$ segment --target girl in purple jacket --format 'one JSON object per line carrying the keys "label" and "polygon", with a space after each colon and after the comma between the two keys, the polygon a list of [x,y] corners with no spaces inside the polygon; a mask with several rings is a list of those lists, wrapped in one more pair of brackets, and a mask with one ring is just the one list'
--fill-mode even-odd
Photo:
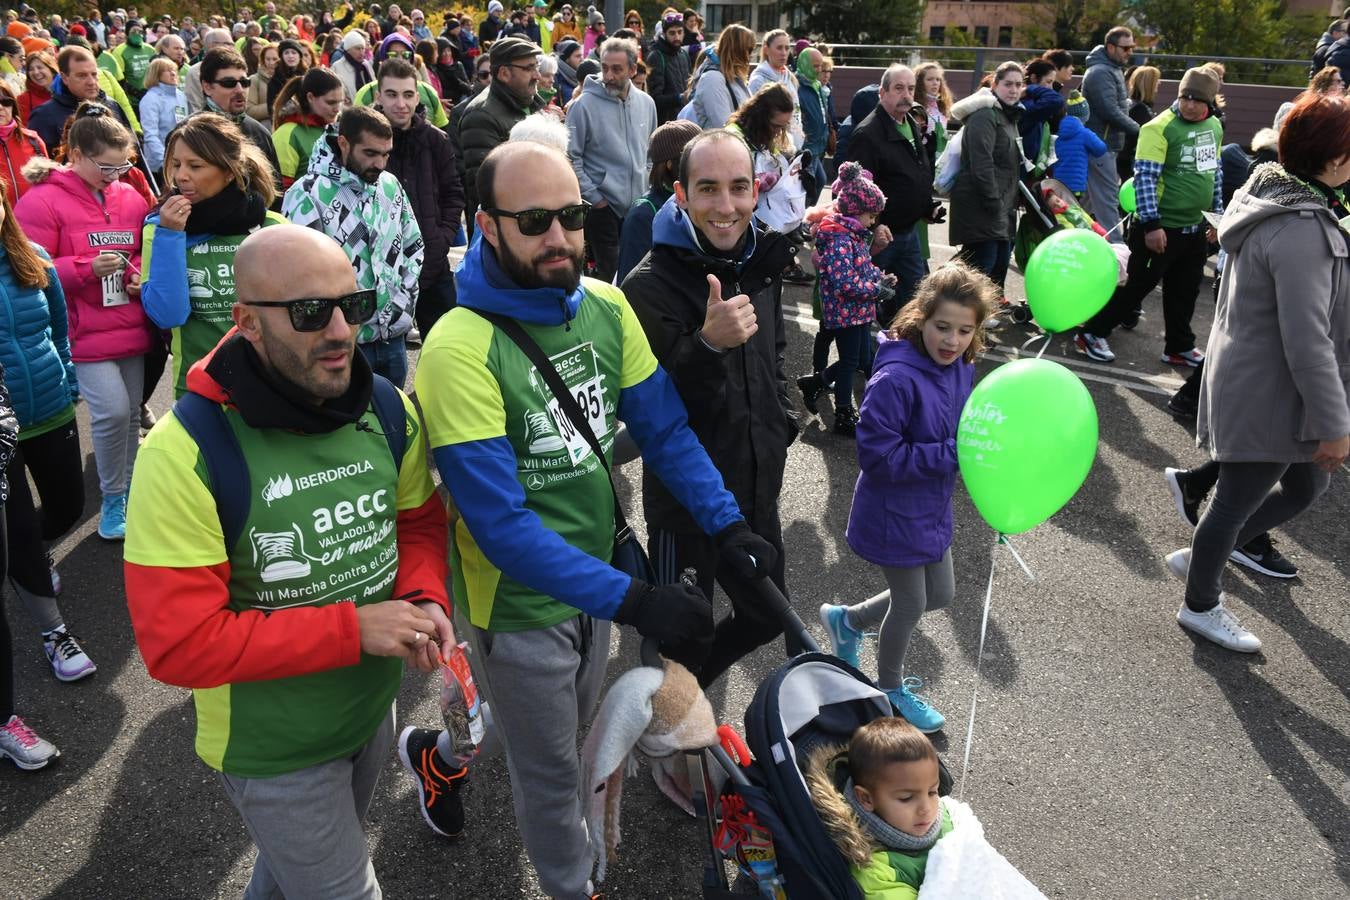
{"label": "girl in purple jacket", "polygon": [[984,345],[982,326],[1001,293],[992,280],[963,264],[948,264],[926,277],[913,298],[878,339],[879,347],[861,408],[856,435],[860,470],[846,534],[849,545],[860,557],[882,568],[889,590],[854,606],[821,605],[820,621],[830,635],[835,655],[857,668],[862,633],[879,626],[877,684],[906,719],[926,734],[942,729],[944,717],[916,694],[922,680],[902,677],[904,658],[913,631],[922,613],[946,606],[954,597],[954,577],[950,549],[953,531],[952,498],[958,467],[956,445],[957,422],[973,386],[974,358]]}

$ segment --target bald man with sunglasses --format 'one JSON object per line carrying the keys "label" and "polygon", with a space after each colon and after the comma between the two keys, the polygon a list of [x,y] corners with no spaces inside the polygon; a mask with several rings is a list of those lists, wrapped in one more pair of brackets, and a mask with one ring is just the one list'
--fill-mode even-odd
{"label": "bald man with sunglasses", "polygon": [[406,662],[430,673],[455,640],[445,588],[447,523],[426,466],[427,443],[408,398],[373,372],[355,346],[358,329],[375,309],[374,291],[360,290],[342,247],[321,232],[283,224],[246,237],[235,255],[235,327],[188,374],[188,392],[145,438],[131,490],[124,567],[128,603],[140,651],[153,678],[195,691],[198,755],[214,771],[259,848],[246,897],[380,897],[362,823],[394,738],[393,704]]}

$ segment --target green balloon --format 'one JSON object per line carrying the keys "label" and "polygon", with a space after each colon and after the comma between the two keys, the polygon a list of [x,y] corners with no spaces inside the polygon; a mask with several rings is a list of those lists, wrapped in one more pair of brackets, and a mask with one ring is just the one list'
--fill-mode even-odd
{"label": "green balloon", "polygon": [[1124,210],[1127,214],[1132,214],[1136,211],[1137,205],[1134,182],[1133,178],[1129,178],[1120,187],[1118,198],[1120,208]]}
{"label": "green balloon", "polygon": [[1064,229],[1050,235],[1039,244],[1026,263],[1025,280],[1027,298],[1036,322],[1047,331],[1060,332],[1081,324],[1103,308],[1114,292],[1119,274],[1119,264],[1115,252],[1105,238],[1086,229]]}
{"label": "green balloon", "polygon": [[1012,535],[1028,531],[1054,514],[1078,492],[1090,469],[1098,446],[1098,420],[1094,404],[1083,382],[1064,366],[1044,359],[1020,359],[997,368],[977,384],[963,410],[958,426],[957,447],[959,466],[965,485],[979,513],[996,532]]}

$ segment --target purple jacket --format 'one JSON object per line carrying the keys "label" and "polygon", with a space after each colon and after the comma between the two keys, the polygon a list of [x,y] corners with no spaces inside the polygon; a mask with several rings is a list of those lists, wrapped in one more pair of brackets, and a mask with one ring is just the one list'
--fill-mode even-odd
{"label": "purple jacket", "polygon": [[883,333],[878,338],[879,347],[860,411],[856,437],[860,468],[846,534],[849,546],[863,559],[880,566],[907,568],[939,562],[951,542],[953,530],[952,497],[958,469],[956,439],[959,416],[973,388],[974,366],[961,360],[942,367],[908,340],[892,340]]}

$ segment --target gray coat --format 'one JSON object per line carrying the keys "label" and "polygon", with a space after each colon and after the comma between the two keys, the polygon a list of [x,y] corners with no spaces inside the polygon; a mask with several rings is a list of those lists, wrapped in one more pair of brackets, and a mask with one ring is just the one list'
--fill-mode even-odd
{"label": "gray coat", "polygon": [[952,116],[963,121],[961,144],[961,164],[950,197],[951,219],[948,238],[954,245],[996,240],[1013,241],[1016,231],[1016,215],[1019,199],[1018,179],[1022,170],[1018,124],[1021,106],[1006,107],[986,88],[961,101],[953,108]]}
{"label": "gray coat", "polygon": [[1109,58],[1105,45],[1098,45],[1088,55],[1081,90],[1089,105],[1090,117],[1087,123],[1089,129],[1104,140],[1109,152],[1118,152],[1124,147],[1125,136],[1138,134],[1139,124],[1129,117],[1130,102],[1124,79],[1124,67]]}
{"label": "gray coat", "polygon": [[620,219],[647,188],[648,147],[652,133],[657,126],[657,108],[651,96],[631,86],[626,99],[621,100],[607,92],[600,74],[592,74],[586,78],[584,91],[570,106],[566,122],[569,138],[567,153],[579,182],[582,198],[593,204],[606,200]]}
{"label": "gray coat", "polygon": [[1228,254],[1214,325],[1209,341],[1199,404],[1196,442],[1216,460],[1234,462],[1307,462],[1313,458],[1318,442],[1350,434],[1350,255],[1346,235],[1322,197],[1272,162],[1258,167],[1247,184],[1236,192],[1219,229],[1220,243]]}

